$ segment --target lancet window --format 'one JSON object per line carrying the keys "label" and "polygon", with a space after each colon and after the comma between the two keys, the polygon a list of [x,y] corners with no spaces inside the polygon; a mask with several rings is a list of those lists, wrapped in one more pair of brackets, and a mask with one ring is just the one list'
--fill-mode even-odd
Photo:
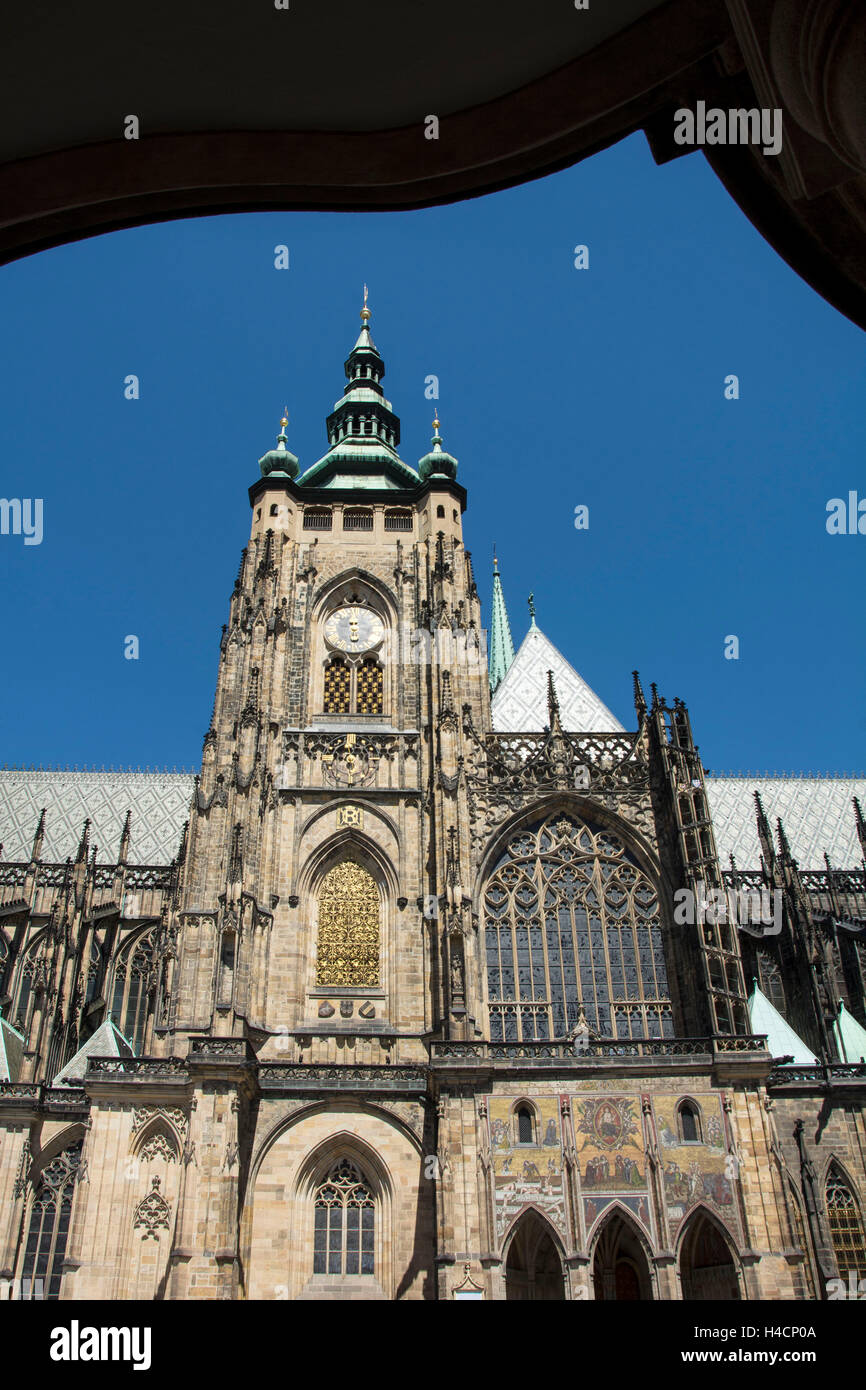
{"label": "lancet window", "polygon": [[375,1202],[372,1188],[358,1167],[346,1158],[334,1164],[326,1180],[317,1188],[315,1196],[314,1251],[314,1274],[349,1276],[374,1274]]}
{"label": "lancet window", "polygon": [[155,981],[155,954],[152,934],[140,938],[120,956],[115,971],[111,1015],[117,1027],[131,1045],[135,1054],[140,1056],[144,1048],[148,1019],[152,1010]]}
{"label": "lancet window", "polygon": [[57,1299],[59,1295],[75,1185],[81,1158],[82,1140],[64,1150],[44,1168],[38,1179],[31,1207],[21,1278],[22,1295],[29,1299]]}

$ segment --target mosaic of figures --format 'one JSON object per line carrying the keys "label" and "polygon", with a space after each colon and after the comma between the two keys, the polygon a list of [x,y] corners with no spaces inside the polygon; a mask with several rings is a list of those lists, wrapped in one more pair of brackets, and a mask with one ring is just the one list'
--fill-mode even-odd
{"label": "mosaic of figures", "polygon": [[[657,1233],[661,1216],[655,1204],[662,1199],[672,1236],[696,1203],[706,1202],[735,1233],[739,1224],[734,1188],[734,1162],[728,1151],[722,1098],[712,1091],[688,1096],[692,1119],[683,1117],[681,1096],[617,1095],[605,1090],[598,1095],[534,1096],[529,1103],[510,1096],[488,1096],[487,1107],[490,1147],[493,1163],[494,1199],[497,1235],[501,1240],[516,1216],[529,1205],[537,1207],[564,1237],[567,1233],[562,1149],[574,1147],[576,1181],[587,1235],[608,1208],[617,1203],[632,1213],[655,1243],[662,1237]],[[654,1149],[658,1156],[659,1181],[655,1183],[648,1156]],[[524,1128],[520,1124],[520,1111],[525,1111]]]}
{"label": "mosaic of figures", "polygon": [[696,1203],[707,1202],[729,1224],[737,1222],[733,1187],[734,1165],[726,1147],[724,1118],[719,1095],[705,1092],[689,1097],[695,1108],[694,1132],[696,1137],[687,1141],[684,1137],[680,1098],[674,1096],[656,1097],[654,1105],[655,1120],[659,1150],[662,1162],[663,1180],[667,1214],[673,1231]]}
{"label": "mosaic of figures", "polygon": [[519,1142],[520,1123],[513,1097],[491,1096],[488,1105],[488,1124],[494,1176],[494,1192],[497,1232],[500,1239],[521,1209],[530,1204],[538,1208],[564,1237],[566,1233],[563,1187],[560,1101],[558,1096],[543,1096],[534,1099],[532,1109],[531,1140]]}
{"label": "mosaic of figures", "polygon": [[572,1109],[576,1151],[587,1232],[606,1208],[616,1201],[630,1210],[649,1232],[653,1231],[647,1176],[646,1148],[639,1097],[603,1096],[572,1098]]}

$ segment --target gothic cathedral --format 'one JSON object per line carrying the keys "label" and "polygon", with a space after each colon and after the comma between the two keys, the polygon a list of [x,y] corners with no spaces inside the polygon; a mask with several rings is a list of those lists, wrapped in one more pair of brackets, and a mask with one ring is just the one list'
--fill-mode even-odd
{"label": "gothic cathedral", "polygon": [[[866,1275],[866,873],[866,824],[845,782],[752,787],[706,776],[684,704],[634,686],[634,722],[625,729],[533,622],[516,654],[498,569],[487,633],[462,523],[467,496],[435,420],[430,452],[407,465],[365,304],[342,395],[327,421],[328,452],[304,472],[290,451],[286,420],[249,493],[253,519],[222,634],[215,702],[198,777],[5,771],[0,782],[0,1121],[0,1280],[18,1280],[26,1297],[76,1299],[820,1299]],[[809,812],[796,822],[824,858],[808,865],[763,803],[784,811],[805,794]]]}

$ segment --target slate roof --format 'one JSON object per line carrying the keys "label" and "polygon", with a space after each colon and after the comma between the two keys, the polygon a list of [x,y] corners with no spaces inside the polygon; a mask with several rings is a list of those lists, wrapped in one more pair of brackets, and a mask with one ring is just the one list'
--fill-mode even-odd
{"label": "slate roof", "polygon": [[121,772],[1,771],[0,776],[0,840],[5,861],[28,861],[41,808],[47,809],[42,857],[45,862],[62,862],[76,854],[85,819],[90,818],[90,845],[97,848],[97,863],[115,863],[127,809],[132,811],[129,862],[135,864],[167,865],[176,857],[195,782],[191,773]]}

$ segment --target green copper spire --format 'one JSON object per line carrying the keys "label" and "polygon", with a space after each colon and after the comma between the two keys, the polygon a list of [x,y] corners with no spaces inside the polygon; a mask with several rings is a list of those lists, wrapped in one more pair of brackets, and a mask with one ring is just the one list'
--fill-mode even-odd
{"label": "green copper spire", "polygon": [[287,449],[288,440],[286,430],[288,423],[288,409],[287,406],[280,422],[280,432],[277,438],[277,448],[268,451],[258,462],[263,476],[271,476],[295,478],[298,472],[298,458]]}
{"label": "green copper spire", "polygon": [[298,479],[299,486],[314,488],[345,488],[363,490],[397,489],[418,486],[418,472],[399,458],[400,422],[384,392],[381,382],[385,374],[385,364],[372,338],[369,325],[371,316],[365,285],[359,337],[343,366],[347,382],[344,392],[327,421],[329,450]]}
{"label": "green copper spire", "polygon": [[489,679],[491,693],[495,692],[513,662],[515,654],[513,642],[496,555],[494,549],[493,591],[492,612],[490,636]]}

